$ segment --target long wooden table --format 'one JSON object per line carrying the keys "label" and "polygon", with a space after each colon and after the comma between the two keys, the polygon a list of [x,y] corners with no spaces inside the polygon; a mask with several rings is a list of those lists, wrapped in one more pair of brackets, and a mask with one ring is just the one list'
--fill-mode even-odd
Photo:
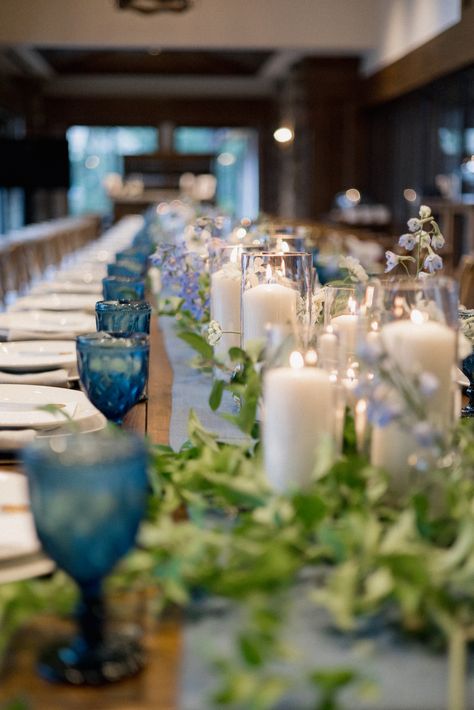
{"label": "long wooden table", "polygon": [[[72,621],[42,616],[34,619],[18,631],[9,648],[0,677],[0,708],[8,701],[17,698],[26,698],[29,710],[162,710],[178,710],[178,678],[181,650],[180,613],[171,612],[159,619],[150,614],[146,600],[141,596],[132,594],[108,601],[112,617],[120,613],[120,617],[140,625],[143,630],[143,643],[149,656],[145,670],[134,678],[97,689],[65,686],[54,686],[41,679],[36,672],[35,665],[39,649],[60,634],[71,629]],[[135,406],[126,417],[124,426],[141,434],[146,434],[153,444],[168,444],[172,390],[172,372],[157,322],[154,318],[151,326],[150,373],[148,391],[148,400]],[[19,470],[17,466],[12,465],[10,470]]]}

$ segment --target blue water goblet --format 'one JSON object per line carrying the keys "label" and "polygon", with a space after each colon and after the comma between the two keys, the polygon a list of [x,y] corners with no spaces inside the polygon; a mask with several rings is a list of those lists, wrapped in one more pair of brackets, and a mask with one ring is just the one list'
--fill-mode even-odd
{"label": "blue water goblet", "polygon": [[28,478],[32,511],[38,536],[44,550],[79,586],[80,600],[77,610],[78,632],[68,638],[60,639],[44,650],[39,659],[38,668],[40,675],[50,681],[84,685],[99,685],[125,678],[138,672],[144,666],[144,654],[136,638],[108,632],[105,622],[105,608],[101,582],[133,545],[146,506],[148,455],[144,441],[131,434],[116,430],[38,440],[23,451],[23,460]]}
{"label": "blue water goblet", "polygon": [[129,260],[124,260],[117,263],[109,263],[107,266],[107,272],[108,276],[125,276],[137,278],[142,278],[146,271],[146,266],[144,267],[139,263]]}
{"label": "blue water goblet", "polygon": [[115,258],[116,263],[120,264],[121,263],[130,261],[134,262],[138,264],[145,270],[147,265],[149,254],[150,254],[149,250],[144,251],[137,248],[131,248],[126,250],[116,253]]}
{"label": "blue water goblet", "polygon": [[122,332],[133,333],[150,333],[150,328],[151,308],[150,304],[145,301],[134,301],[123,299],[117,300],[106,300],[97,302],[95,307],[96,315],[96,323],[98,331],[112,332],[118,333]]}
{"label": "blue water goblet", "polygon": [[100,331],[95,333],[78,336],[76,340],[79,376],[81,385],[92,403],[111,421],[121,424],[126,413],[141,399],[147,383],[149,355],[149,337],[142,333],[108,333]]}
{"label": "blue water goblet", "polygon": [[104,300],[117,300],[121,299],[140,300],[144,300],[145,294],[145,280],[136,278],[124,276],[109,276],[102,279],[103,291],[103,296]]}

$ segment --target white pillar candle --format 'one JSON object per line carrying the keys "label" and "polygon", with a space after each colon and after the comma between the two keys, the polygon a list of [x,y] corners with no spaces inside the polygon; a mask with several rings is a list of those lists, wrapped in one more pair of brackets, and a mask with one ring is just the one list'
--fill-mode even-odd
{"label": "white pillar candle", "polygon": [[339,340],[336,334],[331,332],[325,332],[320,336],[318,344],[318,353],[320,364],[324,367],[336,368],[339,358]]}
{"label": "white pillar candle", "polygon": [[[415,310],[410,320],[395,321],[387,324],[382,328],[380,336],[388,353],[403,371],[409,376],[426,372],[435,376],[439,385],[436,392],[426,400],[427,417],[442,431],[453,422],[453,395],[452,370],[456,355],[456,332],[444,324],[433,321],[425,321],[421,312]],[[404,478],[409,468],[408,458],[419,448],[413,434],[404,430],[397,422],[385,427],[374,427],[371,445],[371,463],[383,467],[395,476]],[[399,480],[397,486],[402,488]]]}
{"label": "white pillar candle", "polygon": [[342,314],[331,319],[331,326],[334,326],[339,333],[342,347],[345,354],[350,355],[355,354],[356,350],[358,329],[358,319],[357,315],[349,314]]}
{"label": "white pillar candle", "polygon": [[309,483],[314,467],[318,446],[324,437],[329,437],[334,440],[336,402],[336,391],[328,373],[320,369],[308,367],[295,368],[291,367],[269,369],[264,378],[264,400],[263,439],[265,466],[268,479],[272,486],[279,491],[291,488],[303,487]]}
{"label": "white pillar candle", "polygon": [[409,484],[409,474],[410,468],[409,459],[419,448],[413,434],[403,428],[397,422],[393,422],[385,427],[374,427],[372,432],[370,452],[371,465],[385,469],[391,476],[390,489],[395,492],[404,492]]}
{"label": "white pillar candle", "polygon": [[427,401],[426,407],[430,418],[436,424],[442,428],[448,426],[452,421],[452,399],[453,395],[452,374],[452,368],[456,361],[456,332],[444,324],[434,321],[424,321],[422,312],[414,311],[411,320],[394,321],[385,325],[380,332],[386,350],[404,372],[412,375],[426,372],[435,376],[438,382],[438,387],[436,391]]}
{"label": "white pillar candle", "polygon": [[221,338],[214,348],[216,356],[221,360],[228,361],[228,350],[232,347],[240,347],[240,309],[241,287],[241,273],[237,266],[231,269],[222,268],[211,275],[210,302],[211,320],[216,320],[221,326],[223,333]]}
{"label": "white pillar candle", "polygon": [[254,339],[265,339],[267,326],[273,324],[292,324],[296,323],[298,292],[291,288],[274,283],[258,285],[245,291],[242,296],[243,322],[243,344]]}

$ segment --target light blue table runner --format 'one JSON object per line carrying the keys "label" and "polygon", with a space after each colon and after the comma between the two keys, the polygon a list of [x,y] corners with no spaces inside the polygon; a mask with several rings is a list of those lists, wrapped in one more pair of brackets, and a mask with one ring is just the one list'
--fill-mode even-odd
{"label": "light blue table runner", "polygon": [[[343,696],[347,710],[446,710],[448,668],[446,656],[429,652],[416,643],[401,640],[387,631],[366,640],[354,640],[334,632],[328,614],[308,600],[309,585],[305,583],[295,590],[295,602],[286,631],[287,638],[299,651],[301,663],[307,663],[308,669],[345,667],[358,670],[362,676],[372,679],[379,686],[379,696],[370,702],[357,696],[350,689]],[[183,630],[183,650],[180,689],[180,710],[211,710],[209,697],[217,682],[212,673],[212,659],[227,657],[231,652],[232,639],[241,627],[238,610],[224,600],[210,599],[190,605]],[[170,445],[178,449],[187,438],[187,422],[190,408],[194,409],[204,426],[230,441],[242,440],[242,435],[234,426],[209,409],[208,398],[212,382],[210,377],[191,369],[188,364],[194,355],[192,349],[176,336],[172,318],[162,317],[160,323],[173,373],[172,413],[170,428]],[[303,693],[291,695],[274,710],[307,710],[312,699]],[[474,708],[474,673],[471,674],[467,690],[467,708]],[[229,397],[223,410],[231,411],[232,403]]]}

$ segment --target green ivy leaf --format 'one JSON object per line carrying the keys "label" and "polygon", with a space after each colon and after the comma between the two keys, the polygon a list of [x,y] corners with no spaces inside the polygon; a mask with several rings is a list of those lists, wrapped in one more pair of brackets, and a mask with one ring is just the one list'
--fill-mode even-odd
{"label": "green ivy leaf", "polygon": [[213,384],[209,398],[209,405],[212,411],[216,411],[219,407],[221,403],[222,397],[226,384],[224,380],[220,379],[215,379]]}
{"label": "green ivy leaf", "polygon": [[192,348],[205,358],[209,360],[213,358],[213,349],[211,345],[200,335],[187,331],[178,333],[178,337],[188,344]]}

